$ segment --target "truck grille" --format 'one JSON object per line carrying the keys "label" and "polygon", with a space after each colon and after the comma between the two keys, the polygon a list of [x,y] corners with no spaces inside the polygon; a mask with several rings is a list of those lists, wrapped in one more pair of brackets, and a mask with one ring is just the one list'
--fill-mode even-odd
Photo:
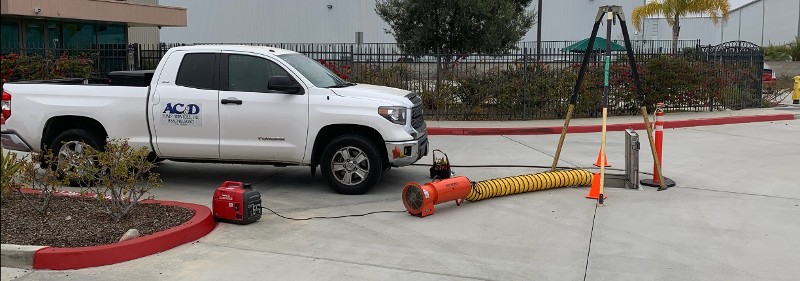
{"label": "truck grille", "polygon": [[417,138],[419,139],[420,157],[427,155],[428,151],[428,147],[427,129],[426,124],[423,117],[423,103],[421,97],[415,93],[411,93],[406,96],[413,103],[411,124],[414,129],[418,132]]}
{"label": "truck grille", "polygon": [[427,131],[425,122],[423,116],[423,108],[422,99],[416,93],[412,93],[406,96],[413,103],[411,123],[412,127],[420,133],[420,136],[427,135]]}

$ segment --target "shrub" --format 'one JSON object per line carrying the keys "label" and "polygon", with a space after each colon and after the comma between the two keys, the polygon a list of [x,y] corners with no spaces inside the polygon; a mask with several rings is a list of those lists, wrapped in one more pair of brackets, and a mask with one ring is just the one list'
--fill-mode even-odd
{"label": "shrub", "polygon": [[20,172],[23,164],[25,163],[26,159],[25,157],[19,158],[16,153],[9,152],[3,153],[0,147],[0,184],[2,196],[6,196],[12,193],[16,185],[17,186],[21,176]]}
{"label": "shrub", "polygon": [[787,45],[789,54],[791,57],[793,61],[800,61],[800,36],[796,36],[794,42],[792,42]]}
{"label": "shrub", "polygon": [[[20,194],[27,204],[43,218],[45,218],[50,208],[50,200],[57,187],[67,184],[67,181],[63,179],[62,175],[66,169],[66,165],[65,161],[55,161],[60,164],[57,166],[41,169],[40,163],[55,163],[53,160],[55,156],[50,150],[45,150],[48,152],[31,152],[31,158],[23,160],[20,166],[20,184],[13,187],[16,192]],[[20,191],[22,187],[27,187],[40,193],[32,195]]]}
{"label": "shrub", "polygon": [[0,71],[2,83],[8,82],[32,80],[39,80],[65,78],[88,78],[92,75],[93,67],[93,62],[86,53],[82,53],[73,57],[65,53],[57,57],[51,52],[46,52],[45,55],[34,54],[30,55],[12,53],[0,56]]}
{"label": "shrub", "polygon": [[103,207],[102,212],[111,216],[114,220],[118,221],[125,217],[152,188],[159,187],[161,183],[160,175],[151,171],[157,165],[148,160],[149,149],[145,147],[136,149],[130,146],[126,140],[111,139],[107,142],[102,152],[88,147],[83,154],[73,156],[72,162],[79,164],[75,170],[78,174],[70,174],[69,177],[82,177],[86,175],[96,175],[93,181],[96,185],[85,187],[87,191],[96,194]]}
{"label": "shrub", "polygon": [[350,79],[351,72],[350,70],[350,66],[347,64],[338,64],[338,65],[332,62],[321,59],[317,61],[322,65],[329,69],[335,74],[339,77],[345,80],[346,80]]}
{"label": "shrub", "polygon": [[764,61],[788,61],[792,59],[790,45],[779,45],[775,46],[770,44],[770,45],[764,48]]}
{"label": "shrub", "polygon": [[780,76],[776,81],[764,82],[763,87],[763,93],[762,97],[763,101],[762,105],[765,107],[772,107],[776,106],[782,102],[791,94],[793,87],[794,82],[792,77],[786,76]]}
{"label": "shrub", "polygon": [[408,82],[413,78],[412,73],[409,67],[402,64],[392,65],[385,67],[375,64],[362,64],[364,65],[359,65],[350,80],[353,82],[360,83],[374,84],[404,89],[408,87]]}

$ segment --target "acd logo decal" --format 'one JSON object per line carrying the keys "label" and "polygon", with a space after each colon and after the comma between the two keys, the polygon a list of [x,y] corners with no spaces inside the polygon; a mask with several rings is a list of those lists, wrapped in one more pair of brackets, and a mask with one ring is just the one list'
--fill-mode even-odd
{"label": "acd logo decal", "polygon": [[202,127],[202,117],[200,105],[196,104],[172,103],[167,103],[161,115],[161,123],[167,125],[189,126],[198,127]]}
{"label": "acd logo decal", "polygon": [[165,108],[162,113],[179,114],[184,114],[195,115],[200,113],[200,107],[195,104],[191,104],[185,105],[182,103],[176,103],[173,107],[172,103],[167,103]]}

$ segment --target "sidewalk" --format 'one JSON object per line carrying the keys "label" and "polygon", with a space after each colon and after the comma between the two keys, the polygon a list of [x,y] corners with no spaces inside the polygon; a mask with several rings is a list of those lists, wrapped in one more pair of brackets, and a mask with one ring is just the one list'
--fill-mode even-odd
{"label": "sidewalk", "polygon": [[[560,134],[565,120],[556,120],[502,121],[427,121],[429,134],[434,135],[527,135]],[[785,106],[787,107],[766,108],[735,110],[728,110],[709,112],[689,112],[665,113],[665,128],[673,128],[743,123],[800,119],[800,107]],[[613,116],[607,118],[607,131],[621,131],[631,127],[635,129],[644,129],[644,120],[640,115],[634,116]],[[568,133],[579,133],[600,132],[602,118],[575,118],[570,121]],[[654,122],[651,112],[650,122]]]}

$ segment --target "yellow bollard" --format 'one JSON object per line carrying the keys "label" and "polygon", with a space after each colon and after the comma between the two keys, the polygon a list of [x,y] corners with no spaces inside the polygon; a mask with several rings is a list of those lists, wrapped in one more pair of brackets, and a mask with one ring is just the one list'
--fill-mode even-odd
{"label": "yellow bollard", "polygon": [[795,76],[794,79],[794,85],[792,94],[793,104],[800,104],[800,76]]}

